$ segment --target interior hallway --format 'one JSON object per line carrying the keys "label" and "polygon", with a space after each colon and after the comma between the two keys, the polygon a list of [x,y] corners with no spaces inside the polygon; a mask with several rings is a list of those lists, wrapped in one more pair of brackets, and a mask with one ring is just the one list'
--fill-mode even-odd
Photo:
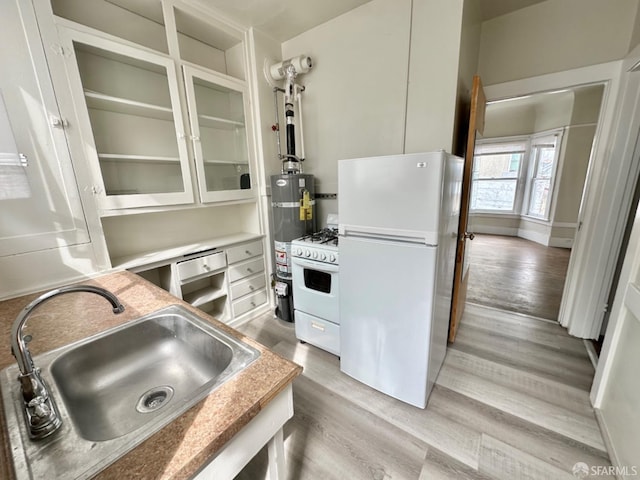
{"label": "interior hallway", "polygon": [[[571,337],[557,323],[468,303],[455,344],[450,347],[426,409],[422,410],[393,399],[354,380],[340,371],[338,357],[296,340],[293,325],[273,318],[268,314],[241,326],[239,330],[304,367],[303,374],[293,382],[295,415],[284,428],[288,480],[369,480],[496,479],[500,480],[575,479],[571,469],[578,461],[593,465],[610,465],[589,399],[589,391],[594,371],[581,340]],[[266,478],[266,448],[238,475],[237,480],[260,480]]]}
{"label": "interior hallway", "polygon": [[476,234],[475,239],[466,245],[471,245],[469,260],[470,270],[467,297],[468,302],[479,304],[546,319],[557,320],[571,251],[564,248],[546,247],[531,241],[516,237]]}

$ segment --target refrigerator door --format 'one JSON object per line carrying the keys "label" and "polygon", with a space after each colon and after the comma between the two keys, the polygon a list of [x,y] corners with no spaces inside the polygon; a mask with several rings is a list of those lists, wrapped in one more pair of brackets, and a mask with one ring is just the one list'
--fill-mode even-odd
{"label": "refrigerator door", "polygon": [[445,151],[435,152],[354,159],[339,160],[339,190],[340,234],[366,233],[381,237],[397,238],[409,240],[413,239],[429,245],[437,245],[444,166],[446,155]]}
{"label": "refrigerator door", "polygon": [[[417,244],[348,237],[341,237],[340,242],[340,290],[339,294],[341,325],[341,371],[386,394],[420,408],[424,408],[434,379],[429,377],[429,363],[435,283],[437,248]],[[446,348],[446,337],[442,340]],[[431,375],[437,375],[433,368]]]}

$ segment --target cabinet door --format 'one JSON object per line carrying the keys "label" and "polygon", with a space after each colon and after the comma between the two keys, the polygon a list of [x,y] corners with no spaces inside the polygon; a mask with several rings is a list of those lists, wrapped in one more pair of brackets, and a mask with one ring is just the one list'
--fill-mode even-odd
{"label": "cabinet door", "polygon": [[64,44],[64,49],[72,54],[64,60],[79,121],[79,130],[85,153],[90,162],[95,180],[93,188],[103,209],[109,209],[190,203],[194,201],[184,132],[178,94],[176,69],[172,60],[162,56],[68,28],[59,27],[60,36]]}
{"label": "cabinet door", "polygon": [[[5,256],[65,247],[90,242],[89,237],[64,133],[60,123],[54,123],[60,117],[47,67],[45,55],[38,33],[38,27],[30,3],[0,2],[0,29],[7,40],[0,49],[0,63],[3,67],[0,77],[0,257]],[[4,272],[8,279],[10,272]]]}
{"label": "cabinet door", "polygon": [[193,143],[201,201],[206,202],[251,198],[255,193],[252,187],[250,161],[250,119],[245,82],[218,73],[205,71],[189,66],[183,66]]}

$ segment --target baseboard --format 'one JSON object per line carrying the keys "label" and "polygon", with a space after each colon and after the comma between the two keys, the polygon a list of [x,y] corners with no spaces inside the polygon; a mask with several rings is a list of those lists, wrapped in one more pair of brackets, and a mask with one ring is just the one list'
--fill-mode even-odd
{"label": "baseboard", "polygon": [[610,459],[613,466],[620,467],[619,457],[616,452],[608,429],[604,418],[600,409],[594,407],[594,413],[600,430],[603,438],[604,444]]}
{"label": "baseboard", "polygon": [[479,234],[503,235],[506,236],[518,236],[518,228],[512,227],[504,227],[489,225],[483,225],[477,226],[473,225],[472,228],[473,232]]}
{"label": "baseboard", "polygon": [[569,248],[569,249],[573,248],[574,238],[558,237],[551,237],[548,242],[548,246],[553,247],[565,248]]}
{"label": "baseboard", "polygon": [[548,247],[549,239],[548,235],[541,233],[533,231],[520,228],[517,233],[517,236],[524,239],[529,240]]}

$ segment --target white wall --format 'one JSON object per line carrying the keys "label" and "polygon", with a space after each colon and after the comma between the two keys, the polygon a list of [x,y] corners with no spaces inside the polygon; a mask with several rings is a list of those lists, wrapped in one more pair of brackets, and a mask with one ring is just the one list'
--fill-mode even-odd
{"label": "white wall", "polygon": [[452,151],[458,86],[458,71],[462,30],[463,0],[414,0],[413,4],[408,89],[404,151],[406,153],[440,150]]}
{"label": "white wall", "polygon": [[[368,3],[287,41],[282,44],[282,59],[302,54],[310,55],[315,62],[312,71],[299,79],[306,87],[303,99],[306,157],[305,172],[316,175],[317,190],[322,193],[337,193],[337,163],[338,159],[443,149],[453,151],[457,91],[468,94],[472,77],[476,70],[480,31],[480,13],[478,7],[467,0],[373,0]],[[327,212],[337,211],[337,201],[318,200],[318,215],[322,223]]]}
{"label": "white wall", "polygon": [[613,1],[591,0],[548,0],[485,22],[482,27],[479,67],[479,71],[486,85],[493,84],[586,66],[623,58],[629,50],[638,8],[638,0],[617,0]]}

